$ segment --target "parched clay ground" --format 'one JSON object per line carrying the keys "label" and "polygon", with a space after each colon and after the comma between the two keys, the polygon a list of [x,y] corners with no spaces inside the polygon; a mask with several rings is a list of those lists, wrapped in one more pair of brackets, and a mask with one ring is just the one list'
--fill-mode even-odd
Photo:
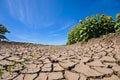
{"label": "parched clay ground", "polygon": [[0,78],[1,76],[0,80],[120,80],[120,35],[119,33],[117,34],[110,34],[112,35],[105,37],[107,38],[93,39],[92,39],[85,43],[78,43],[73,45],[67,46],[51,46],[35,45],[31,44],[13,43],[0,43]]}

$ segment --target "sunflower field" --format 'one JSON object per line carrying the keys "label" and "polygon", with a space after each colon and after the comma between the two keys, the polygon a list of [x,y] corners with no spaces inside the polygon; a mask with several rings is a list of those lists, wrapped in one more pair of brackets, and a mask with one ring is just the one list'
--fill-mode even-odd
{"label": "sunflower field", "polygon": [[68,45],[82,41],[87,41],[92,38],[96,38],[101,36],[104,35],[111,33],[113,33],[120,32],[120,13],[116,14],[116,20],[113,19],[112,16],[107,16],[103,14],[102,15],[96,14],[94,17],[94,15],[89,17],[88,15],[85,19],[85,21],[81,20],[80,20],[78,24],[74,26],[73,27],[68,33],[68,40],[66,44]]}

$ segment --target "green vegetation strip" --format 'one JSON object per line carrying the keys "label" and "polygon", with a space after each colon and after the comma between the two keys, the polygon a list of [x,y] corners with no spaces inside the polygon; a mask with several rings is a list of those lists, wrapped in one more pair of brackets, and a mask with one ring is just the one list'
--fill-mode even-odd
{"label": "green vegetation strip", "polygon": [[115,33],[120,32],[120,14],[119,12],[116,16],[116,20],[113,20],[112,16],[107,16],[103,14],[101,15],[96,14],[96,16],[87,16],[85,21],[80,20],[78,24],[72,27],[74,28],[68,32],[68,38],[67,45],[75,43],[82,41],[87,41],[92,38],[96,38],[102,36],[102,35],[106,35],[110,33]]}

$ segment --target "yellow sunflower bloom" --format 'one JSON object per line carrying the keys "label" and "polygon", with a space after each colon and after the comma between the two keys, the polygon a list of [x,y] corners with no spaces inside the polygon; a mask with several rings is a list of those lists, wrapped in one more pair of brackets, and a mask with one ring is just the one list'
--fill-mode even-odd
{"label": "yellow sunflower bloom", "polygon": [[116,19],[119,19],[120,17],[120,13],[116,14]]}
{"label": "yellow sunflower bloom", "polygon": [[93,15],[91,18],[93,21],[95,19]]}
{"label": "yellow sunflower bloom", "polygon": [[106,20],[111,20],[112,18],[112,16],[108,16],[107,15]]}
{"label": "yellow sunflower bloom", "polygon": [[83,21],[82,20],[79,21],[82,25]]}
{"label": "yellow sunflower bloom", "polygon": [[96,17],[99,17],[98,13],[97,15],[96,13]]}
{"label": "yellow sunflower bloom", "polygon": [[86,18],[86,21],[90,20],[89,19],[88,15]]}
{"label": "yellow sunflower bloom", "polygon": [[104,18],[105,15],[103,13],[100,17],[100,18]]}

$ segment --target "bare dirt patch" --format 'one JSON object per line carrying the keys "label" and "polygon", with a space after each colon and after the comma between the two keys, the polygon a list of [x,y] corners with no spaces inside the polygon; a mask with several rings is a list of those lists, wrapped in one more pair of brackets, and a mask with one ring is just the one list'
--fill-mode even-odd
{"label": "bare dirt patch", "polygon": [[5,42],[1,42],[0,45],[0,80],[120,80],[120,33],[115,33],[117,34],[111,34],[100,38],[94,39],[92,39],[87,42],[80,42],[72,45],[66,46],[51,46],[25,43]]}

